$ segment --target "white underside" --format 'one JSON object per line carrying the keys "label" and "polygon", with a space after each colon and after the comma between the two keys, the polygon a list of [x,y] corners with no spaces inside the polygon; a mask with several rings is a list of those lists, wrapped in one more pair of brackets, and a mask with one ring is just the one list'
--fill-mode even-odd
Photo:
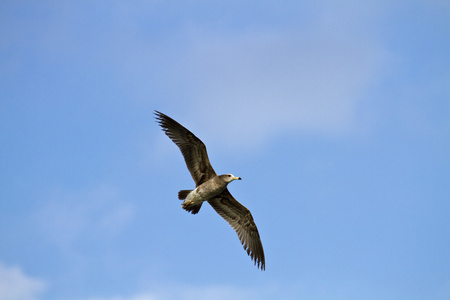
{"label": "white underside", "polygon": [[199,204],[205,201],[205,200],[201,198],[199,194],[197,192],[197,188],[189,193],[184,201],[184,203],[195,204]]}

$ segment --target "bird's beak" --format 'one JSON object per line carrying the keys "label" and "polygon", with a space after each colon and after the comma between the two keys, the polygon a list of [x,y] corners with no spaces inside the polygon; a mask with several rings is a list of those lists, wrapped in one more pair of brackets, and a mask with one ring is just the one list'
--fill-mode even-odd
{"label": "bird's beak", "polygon": [[233,179],[238,180],[242,180],[241,177],[236,177]]}

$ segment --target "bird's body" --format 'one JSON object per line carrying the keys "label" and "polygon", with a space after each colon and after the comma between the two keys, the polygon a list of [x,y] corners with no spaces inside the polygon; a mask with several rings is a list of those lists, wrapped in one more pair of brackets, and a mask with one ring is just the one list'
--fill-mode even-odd
{"label": "bird's body", "polygon": [[202,141],[179,123],[162,113],[156,111],[155,114],[158,121],[163,130],[169,137],[180,149],[184,157],[187,166],[196,185],[195,190],[180,190],[178,194],[178,199],[183,200],[182,208],[194,214],[198,213],[204,201],[206,201],[213,207],[215,211],[227,221],[237,233],[240,240],[245,249],[257,266],[263,270],[265,269],[265,262],[264,253],[259,234],[250,211],[237,201],[227,189],[227,185],[234,180],[240,180],[240,177],[236,177],[231,174],[217,175],[209,161],[205,146]]}
{"label": "bird's body", "polygon": [[182,204],[182,208],[190,212],[196,211],[194,210],[199,209],[194,213],[197,213],[204,201],[210,200],[216,197],[222,193],[226,188],[229,183],[234,180],[240,180],[240,177],[236,177],[231,174],[226,174],[224,175],[217,175],[199,185],[193,190],[181,190],[178,195],[179,200],[185,200]]}

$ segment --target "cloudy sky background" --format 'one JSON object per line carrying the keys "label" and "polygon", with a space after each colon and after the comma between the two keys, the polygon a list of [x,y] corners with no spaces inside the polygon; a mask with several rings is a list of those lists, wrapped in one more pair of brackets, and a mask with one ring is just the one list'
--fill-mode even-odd
{"label": "cloudy sky background", "polygon": [[[450,6],[447,1],[372,1],[339,3],[332,1],[226,1],[1,1],[0,14],[0,300],[307,299],[450,299]],[[266,272],[258,271],[244,251],[234,231],[206,204],[196,217],[181,210],[176,191],[194,186],[178,149],[162,132],[152,117],[155,109],[166,113],[194,132],[207,145],[211,162],[218,173],[231,173],[244,179],[229,186],[235,198],[251,210],[259,229],[266,255]]]}

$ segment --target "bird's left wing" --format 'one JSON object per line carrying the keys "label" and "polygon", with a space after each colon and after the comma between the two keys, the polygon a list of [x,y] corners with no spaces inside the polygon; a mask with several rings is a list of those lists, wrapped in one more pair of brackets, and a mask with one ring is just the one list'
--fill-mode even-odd
{"label": "bird's left wing", "polygon": [[155,111],[156,119],[166,134],[180,149],[185,160],[186,165],[190,172],[193,179],[197,186],[215,176],[216,174],[209,160],[204,143],[191,132],[183,126],[171,118],[161,112]]}
{"label": "bird's left wing", "polygon": [[236,232],[243,246],[247,253],[258,267],[262,270],[265,270],[265,260],[263,248],[260,238],[259,233],[250,211],[236,200],[227,189],[215,198],[207,201],[213,207],[215,211],[227,221]]}

